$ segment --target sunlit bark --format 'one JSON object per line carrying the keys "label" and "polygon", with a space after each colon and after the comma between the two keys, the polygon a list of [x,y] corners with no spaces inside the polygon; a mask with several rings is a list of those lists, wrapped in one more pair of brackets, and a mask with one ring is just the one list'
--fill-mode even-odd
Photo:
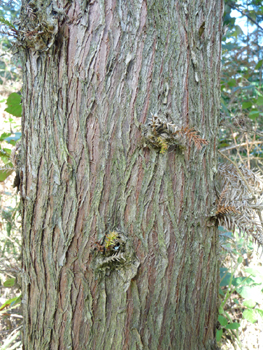
{"label": "sunlit bark", "polygon": [[[217,316],[218,265],[217,229],[209,219],[215,200],[213,181],[216,169],[216,143],[220,98],[219,80],[220,74],[222,0],[155,1],[61,0],[54,6],[48,1],[35,0],[33,7],[24,0],[21,20],[26,32],[25,15],[29,5],[33,8],[27,20],[33,25],[41,22],[54,23],[54,28],[48,32],[45,26],[40,27],[46,35],[41,44],[29,45],[30,40],[38,41],[37,34],[27,34],[22,52],[24,71],[23,104],[22,172],[23,269],[24,349],[113,349],[175,349],[190,350],[215,349],[215,327]],[[170,147],[166,153],[144,145],[142,132],[152,112],[177,125],[193,127],[210,143],[199,151],[191,141],[186,148]],[[104,252],[99,250],[107,232],[122,231],[123,259],[103,264]]]}

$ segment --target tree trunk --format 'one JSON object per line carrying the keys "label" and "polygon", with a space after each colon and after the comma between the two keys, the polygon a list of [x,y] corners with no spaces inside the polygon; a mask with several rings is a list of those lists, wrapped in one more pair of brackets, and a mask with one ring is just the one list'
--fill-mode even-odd
{"label": "tree trunk", "polygon": [[[24,349],[81,349],[108,350],[163,349],[190,350],[215,349],[215,329],[217,317],[218,264],[218,242],[217,229],[210,217],[215,204],[214,179],[217,165],[216,144],[220,99],[221,20],[223,12],[223,0],[150,0],[119,1],[103,0],[62,0],[58,1],[24,0],[20,19],[21,23],[20,50],[23,62],[23,88],[22,185],[23,269]],[[158,141],[150,143],[146,136],[151,113],[185,131],[182,137],[189,141],[180,146],[167,144],[158,149]],[[191,140],[194,133],[193,128],[209,142],[199,150]]]}

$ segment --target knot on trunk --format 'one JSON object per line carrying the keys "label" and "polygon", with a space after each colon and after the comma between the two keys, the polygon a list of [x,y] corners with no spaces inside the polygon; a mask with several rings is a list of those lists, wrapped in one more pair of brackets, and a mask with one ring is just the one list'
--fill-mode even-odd
{"label": "knot on trunk", "polygon": [[168,150],[169,146],[178,146],[182,148],[185,148],[187,144],[194,143],[195,147],[199,150],[201,150],[203,146],[208,144],[208,140],[201,138],[195,129],[188,126],[182,127],[176,125],[166,121],[158,116],[154,115],[151,115],[151,119],[148,121],[147,125],[143,127],[143,131],[145,143],[159,150],[162,155],[164,153]]}
{"label": "knot on trunk", "polygon": [[109,233],[105,234],[104,238],[99,242],[95,242],[95,247],[93,251],[93,269],[97,271],[104,270],[114,270],[119,269],[128,268],[132,265],[136,266],[136,272],[139,265],[139,261],[135,254],[133,247],[132,241],[122,232],[116,231],[110,231]]}

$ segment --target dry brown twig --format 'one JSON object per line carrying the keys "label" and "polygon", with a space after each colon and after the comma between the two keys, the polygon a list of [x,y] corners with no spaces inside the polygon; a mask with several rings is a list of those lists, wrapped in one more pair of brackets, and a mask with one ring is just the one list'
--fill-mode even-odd
{"label": "dry brown twig", "polygon": [[255,145],[259,144],[263,144],[263,141],[249,141],[251,142],[246,143],[248,142],[243,143],[230,146],[223,148],[220,149],[221,152],[223,152],[239,148],[244,147],[248,146],[246,145],[248,144],[252,146]]}
{"label": "dry brown twig", "polygon": [[227,195],[228,190],[228,186],[226,186],[220,195],[217,206],[216,216],[224,215],[227,214],[232,213],[236,214],[240,214],[240,212],[234,207],[236,206],[230,205],[226,205],[224,204],[224,200]]}
{"label": "dry brown twig", "polygon": [[193,128],[189,128],[189,126],[185,126],[187,127],[183,128],[180,130],[178,131],[181,133],[182,137],[186,137],[189,141],[190,143],[192,140],[197,148],[197,149],[201,150],[203,145],[207,145],[208,143],[208,141],[207,140],[202,138],[198,135],[196,130]]}

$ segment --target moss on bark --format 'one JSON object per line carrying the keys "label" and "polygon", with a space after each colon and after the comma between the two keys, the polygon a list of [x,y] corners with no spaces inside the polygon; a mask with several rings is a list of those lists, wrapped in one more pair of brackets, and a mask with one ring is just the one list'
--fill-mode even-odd
{"label": "moss on bark", "polygon": [[[176,1],[63,1],[59,3],[66,15],[57,16],[58,28],[53,44],[45,51],[28,44],[21,51],[23,58],[23,133],[22,142],[23,264],[24,349],[177,349],[198,350],[215,348],[216,305],[218,284],[217,231],[215,226],[207,225],[207,218],[214,204],[214,175],[212,170],[216,167],[216,138],[218,122],[220,88],[221,22],[223,1],[214,0]],[[210,143],[200,151],[190,144],[183,150],[172,148],[163,154],[142,146],[140,124],[146,125],[152,113],[159,113],[176,125],[194,127]],[[94,242],[102,240],[106,233],[117,228],[126,234],[130,251],[130,264],[115,264],[97,274],[94,268]],[[35,5],[41,11],[41,0]],[[23,0],[24,10],[29,2]],[[205,29],[200,35],[200,26]]]}

